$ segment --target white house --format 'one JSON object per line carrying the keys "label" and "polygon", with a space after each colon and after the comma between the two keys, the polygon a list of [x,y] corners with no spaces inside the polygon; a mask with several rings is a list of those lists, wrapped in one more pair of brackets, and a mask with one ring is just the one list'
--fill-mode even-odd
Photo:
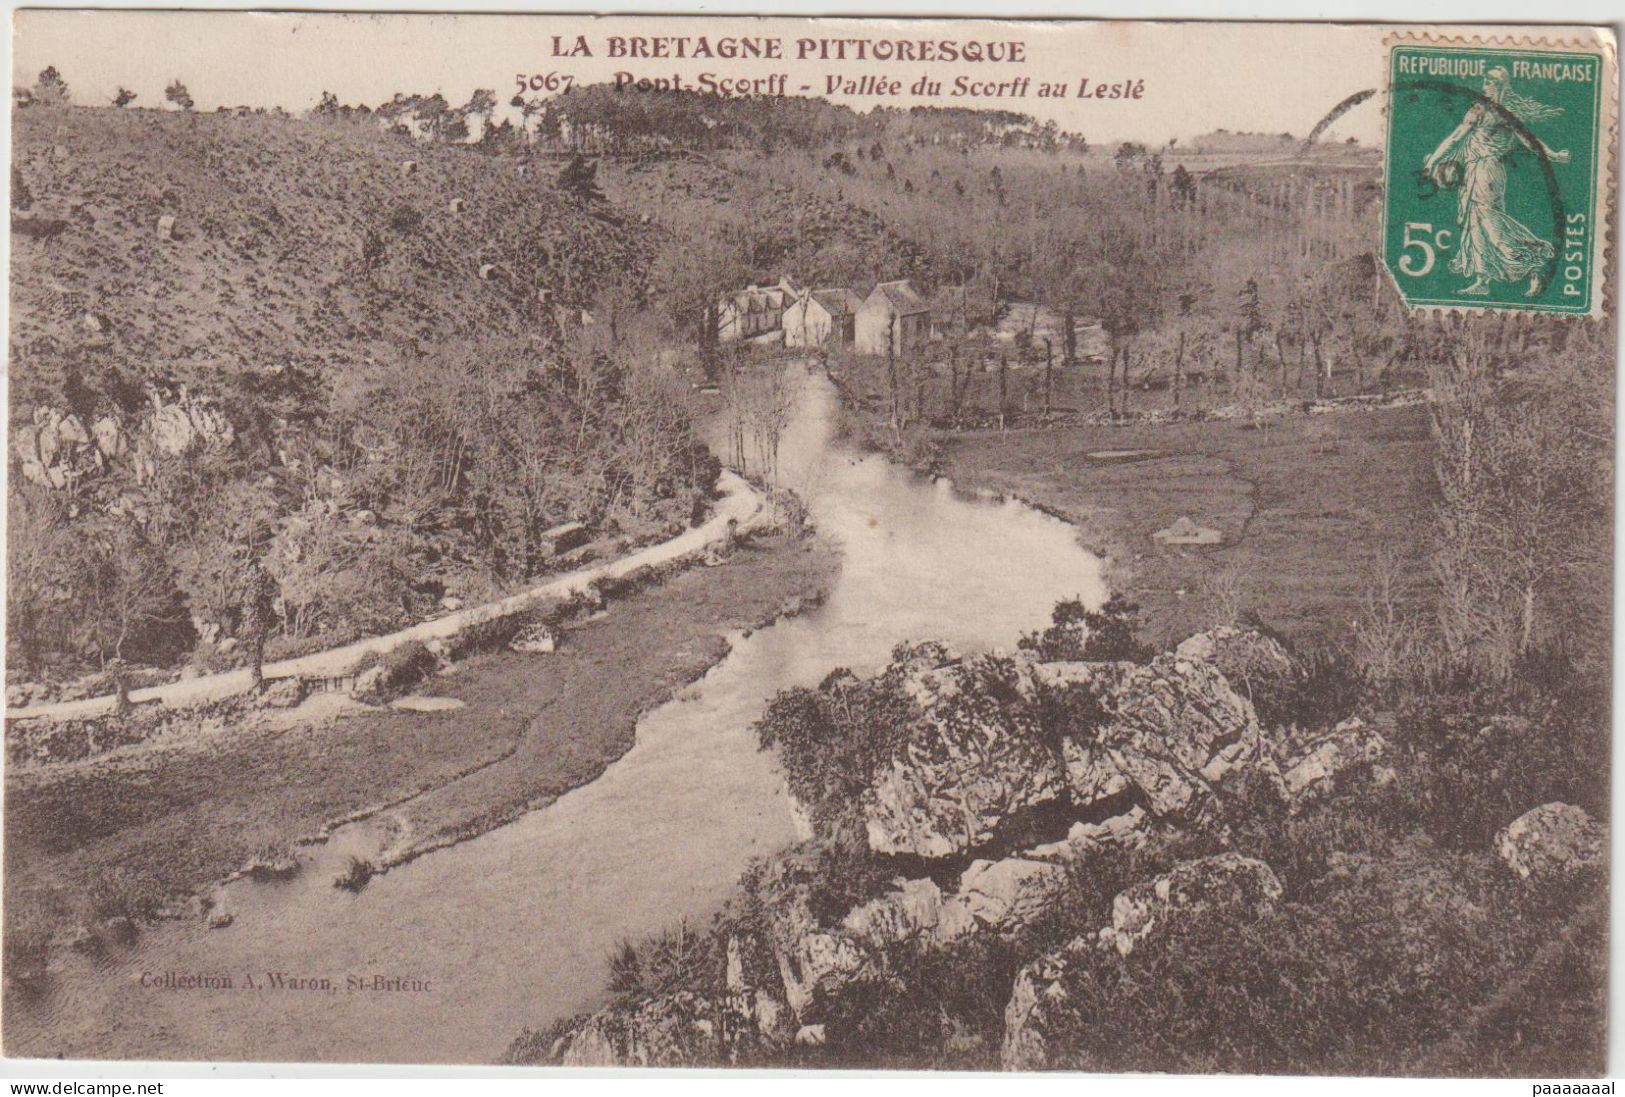
{"label": "white house", "polygon": [[840,347],[851,346],[855,337],[855,317],[863,299],[851,291],[840,287],[804,291],[784,313],[783,322],[785,345],[791,347],[818,347],[830,344]]}
{"label": "white house", "polygon": [[800,291],[784,276],[777,285],[762,287],[751,285],[745,289],[725,295],[719,303],[718,314],[718,341],[724,343],[757,338],[781,329],[786,307],[800,295]]}
{"label": "white house", "polygon": [[898,354],[916,351],[927,343],[930,333],[931,308],[907,280],[879,283],[857,310],[855,318],[855,346],[859,353],[877,355],[887,354],[888,344]]}

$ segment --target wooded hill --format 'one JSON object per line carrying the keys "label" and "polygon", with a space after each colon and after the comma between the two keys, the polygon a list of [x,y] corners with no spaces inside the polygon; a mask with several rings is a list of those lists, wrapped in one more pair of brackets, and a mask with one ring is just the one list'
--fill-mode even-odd
{"label": "wooded hill", "polygon": [[[586,520],[601,537],[651,536],[685,521],[716,473],[670,390],[676,383],[617,313],[640,300],[655,233],[599,196],[589,168],[404,140],[375,126],[244,112],[207,114],[37,105],[15,111],[13,170],[11,644],[13,674],[80,670],[118,659],[167,664],[199,639],[267,638],[285,650],[400,624],[449,594],[475,597],[553,566],[541,531],[563,521]],[[604,325],[583,322],[607,294],[616,298]]]}

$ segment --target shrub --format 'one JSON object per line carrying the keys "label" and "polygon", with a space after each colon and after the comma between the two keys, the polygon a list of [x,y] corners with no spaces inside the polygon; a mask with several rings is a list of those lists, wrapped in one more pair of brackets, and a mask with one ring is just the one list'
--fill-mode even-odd
{"label": "shrub", "polygon": [[610,992],[624,998],[635,999],[653,997],[685,990],[708,995],[723,981],[723,955],[714,934],[697,930],[685,919],[637,943],[623,939],[608,958]]}
{"label": "shrub", "polygon": [[553,1049],[560,1039],[573,1033],[591,1014],[585,1013],[559,1018],[539,1030],[525,1029],[516,1037],[505,1051],[501,1061],[503,1065],[558,1065],[557,1057],[553,1056]]}
{"label": "shrub", "polygon": [[1387,796],[1389,809],[1454,849],[1486,850],[1497,831],[1529,808],[1554,800],[1572,802],[1605,819],[1608,811],[1609,721],[1583,709],[1553,705],[1528,716],[1509,715],[1474,705],[1471,697],[1410,698],[1397,715],[1396,736],[1409,754]]}
{"label": "shrub", "polygon": [[1485,859],[1429,856],[1422,848],[1388,861],[1373,859],[1325,883],[1309,902],[1289,902],[1257,921],[1220,907],[1193,912],[1146,941],[1127,959],[1110,950],[1089,950],[1075,958],[1050,1045],[1064,1054],[1058,1065],[1098,1071],[1168,1070],[1185,1072],[1342,1073],[1378,1074],[1406,1070],[1453,1030],[1528,958],[1545,928],[1518,915],[1519,897],[1501,887]]}
{"label": "shrub", "polygon": [[372,862],[352,855],[348,860],[345,870],[334,879],[334,887],[355,893],[363,889],[377,870]]}
{"label": "shrub", "polygon": [[381,657],[380,664],[383,669],[379,682],[379,691],[385,693],[397,691],[409,688],[431,674],[438,665],[438,658],[421,642],[413,640],[400,645],[387,652]]}
{"label": "shrub", "polygon": [[1154,653],[1138,636],[1138,617],[1140,606],[1115,592],[1098,610],[1088,610],[1080,599],[1063,600],[1054,606],[1051,626],[1041,632],[1024,634],[1017,644],[1021,649],[1031,651],[1044,661],[1106,661],[1123,660],[1145,663]]}
{"label": "shrub", "polygon": [[111,918],[122,917],[134,920],[150,916],[157,911],[164,898],[163,890],[158,881],[121,866],[102,870],[92,881],[86,895],[87,914],[93,921],[103,921]]}
{"label": "shrub", "polygon": [[877,768],[903,740],[912,709],[901,689],[902,678],[895,665],[887,673],[871,680],[860,680],[844,669],[831,673],[817,689],[798,688],[779,693],[755,727],[761,749],[777,748],[793,796],[807,809],[816,831],[828,835],[855,819],[859,801]]}
{"label": "shrub", "polygon": [[1366,701],[1368,689],[1366,681],[1352,658],[1341,652],[1317,650],[1306,657],[1295,656],[1301,669],[1296,673],[1262,676],[1247,683],[1247,691],[1262,725],[1266,727],[1320,728],[1329,726],[1354,714]]}

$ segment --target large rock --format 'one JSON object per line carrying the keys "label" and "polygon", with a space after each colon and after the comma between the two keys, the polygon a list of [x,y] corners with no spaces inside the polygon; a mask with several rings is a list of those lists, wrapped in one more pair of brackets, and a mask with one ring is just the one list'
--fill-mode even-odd
{"label": "large rock", "polygon": [[1074,805],[1080,809],[1130,793],[1155,816],[1196,820],[1213,806],[1217,784],[1242,767],[1255,767],[1278,781],[1273,758],[1263,747],[1259,725],[1252,706],[1211,663],[1163,654],[1147,665],[1125,669],[1119,664],[1103,664],[1092,681],[1080,676],[1071,688],[1089,690],[1101,714],[1098,727],[1080,727],[1063,741],[1063,756]]}
{"label": "large rock", "polygon": [[[868,943],[843,928],[833,930],[820,924],[812,909],[812,878],[819,868],[816,859],[793,853],[772,860],[759,884],[768,922],[768,941],[780,979],[784,999],[801,1022],[816,1021],[820,1000],[835,994],[871,969],[874,951]],[[882,914],[877,911],[858,918],[858,925],[880,935],[892,927],[892,913]],[[896,915],[899,924],[906,915]]]}
{"label": "large rock", "polygon": [[1272,870],[1260,860],[1228,852],[1178,864],[1170,872],[1127,888],[1113,899],[1112,923],[1100,930],[1099,939],[1126,957],[1141,942],[1180,917],[1217,906],[1228,907],[1256,919],[1274,908],[1282,896],[1282,886]]}
{"label": "large rock", "polygon": [[937,928],[938,941],[950,941],[980,930],[1002,933],[1011,933],[1034,922],[1065,889],[1067,871],[1061,866],[1050,862],[1013,857],[997,861],[977,860],[962,874],[957,893],[945,901]]}
{"label": "large rock", "polygon": [[937,884],[928,878],[913,880],[898,879],[893,882],[893,890],[850,911],[843,920],[842,927],[846,932],[875,948],[885,948],[899,943],[934,938],[942,913],[943,895]]}
{"label": "large rock", "polygon": [[1334,791],[1339,777],[1357,766],[1378,762],[1389,752],[1389,745],[1383,737],[1358,718],[1350,718],[1340,723],[1329,733],[1305,744],[1293,759],[1282,767],[1282,778],[1286,793],[1294,799],[1314,796]]}
{"label": "large rock", "polygon": [[276,708],[290,708],[299,705],[305,697],[305,683],[297,676],[277,679],[267,682],[259,697],[259,703],[265,707]]}
{"label": "large rock", "polygon": [[1511,822],[1495,836],[1495,849],[1502,861],[1522,879],[1539,884],[1570,879],[1586,871],[1602,868],[1606,862],[1606,831],[1580,807],[1560,802],[1551,802],[1532,809]]}
{"label": "large rock", "polygon": [[797,1018],[804,1020],[815,1017],[822,1002],[834,995],[869,971],[871,966],[871,953],[863,944],[843,933],[820,930],[810,930],[775,944],[775,956],[787,1002]]}
{"label": "large rock", "polygon": [[1089,1069],[1073,1055],[1061,1058],[1069,1047],[1055,1038],[1064,1037],[1075,1021],[1071,1015],[1078,991],[1074,973],[1080,965],[1105,962],[1099,956],[1102,949],[1115,949],[1123,958],[1131,954],[1136,944],[1171,924],[1178,917],[1218,905],[1229,905],[1258,917],[1274,907],[1281,897],[1281,885],[1268,865],[1230,852],[1180,864],[1168,873],[1124,890],[1114,901],[1113,922],[1097,935],[1080,935],[1063,946],[1033,960],[1018,972],[1006,1010],[1001,1062],[1004,1069],[1028,1071],[1061,1067]]}
{"label": "large rock", "polygon": [[1299,667],[1279,642],[1257,630],[1223,626],[1195,634],[1179,644],[1174,651],[1177,656],[1188,660],[1206,662],[1215,667],[1235,688],[1244,693],[1266,681],[1275,681],[1299,674]]}
{"label": "large rock", "polygon": [[742,1050],[758,1042],[784,1043],[789,1037],[784,1006],[763,991],[749,991],[713,999],[687,992],[665,995],[628,1005],[612,1006],[595,1013],[558,1039],[548,1051],[547,1062],[565,1066],[712,1067],[734,1062]]}
{"label": "large rock", "polygon": [[976,655],[949,665],[915,670],[905,682],[905,692],[915,711],[907,726],[905,742],[876,775],[864,805],[868,842],[873,852],[941,858],[962,854],[986,844],[1011,819],[1061,800],[1066,780],[1054,752],[1044,745],[1037,718],[1031,664],[1016,660]]}
{"label": "large rock", "polygon": [[1097,947],[1091,938],[1081,935],[1064,946],[1030,962],[1018,972],[1005,1013],[1005,1030],[1000,1063],[1006,1070],[1023,1071],[1045,1069],[1056,1066],[1052,1054],[1052,1039],[1058,1024],[1067,1012],[1072,995],[1067,986],[1067,977],[1075,965],[1084,960]]}

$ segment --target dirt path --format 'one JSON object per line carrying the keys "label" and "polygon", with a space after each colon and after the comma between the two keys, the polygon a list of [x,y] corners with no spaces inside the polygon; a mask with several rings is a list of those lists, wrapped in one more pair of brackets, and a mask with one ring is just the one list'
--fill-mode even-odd
{"label": "dirt path", "polygon": [[[370,637],[328,650],[266,664],[261,670],[267,680],[289,677],[335,677],[352,672],[365,656],[386,654],[405,644],[452,637],[475,625],[506,617],[548,600],[562,600],[586,591],[597,580],[622,577],[644,568],[661,566],[696,552],[725,535],[731,523],[743,530],[762,510],[763,496],[741,477],[724,470],[717,484],[722,496],[705,522],[668,540],[638,550],[620,558],[585,568],[500,600],[461,610],[385,635]],[[254,686],[249,668],[131,691],[127,699],[135,704],[156,703],[171,706],[196,704],[242,694]],[[106,714],[115,710],[118,698],[112,695],[7,710],[6,720],[45,719],[83,719]]]}

